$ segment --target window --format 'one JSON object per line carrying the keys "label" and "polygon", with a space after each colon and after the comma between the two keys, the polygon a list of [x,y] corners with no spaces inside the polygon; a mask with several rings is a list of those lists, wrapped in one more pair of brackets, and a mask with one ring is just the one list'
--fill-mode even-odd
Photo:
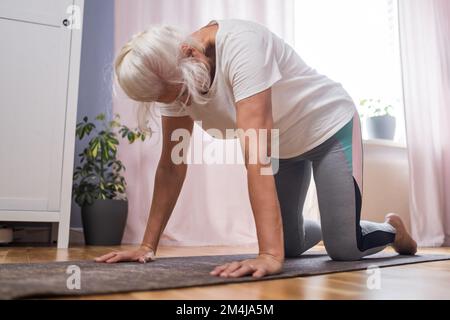
{"label": "window", "polygon": [[405,131],[403,106],[400,57],[399,50],[397,0],[296,0],[294,6],[294,22],[295,26],[294,45],[295,49],[308,64],[319,72],[342,84],[354,100],[362,117],[363,138],[368,139],[366,124],[367,111],[359,105],[361,100],[368,99],[381,100],[381,106],[393,105],[391,114],[396,117],[396,129],[394,141],[405,144]]}

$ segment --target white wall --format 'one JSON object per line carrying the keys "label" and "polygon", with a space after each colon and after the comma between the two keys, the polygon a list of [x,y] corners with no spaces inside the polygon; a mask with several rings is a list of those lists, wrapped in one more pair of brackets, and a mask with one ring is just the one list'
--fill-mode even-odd
{"label": "white wall", "polygon": [[371,221],[382,222],[387,213],[392,212],[399,214],[404,220],[410,231],[409,198],[409,170],[407,150],[405,146],[386,141],[377,141],[366,141],[364,145],[364,188],[362,212],[362,219],[373,220]]}

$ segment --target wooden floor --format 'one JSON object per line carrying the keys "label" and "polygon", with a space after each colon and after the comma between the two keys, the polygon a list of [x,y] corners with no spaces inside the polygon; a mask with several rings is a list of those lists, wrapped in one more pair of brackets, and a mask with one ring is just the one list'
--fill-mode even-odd
{"label": "wooden floor", "polygon": [[[348,272],[317,276],[236,284],[219,285],[181,289],[92,296],[83,297],[83,299],[253,299],[378,299],[450,299],[450,261],[443,261],[384,268],[381,269],[381,289],[370,290],[367,286],[368,274],[364,271]],[[114,247],[87,247],[81,246],[68,249],[25,247],[16,247],[12,248],[0,247],[0,263],[28,263],[92,259],[111,250],[118,250],[130,248],[130,246]],[[160,247],[158,251],[158,257],[208,255],[251,253],[257,252],[257,247]],[[450,248],[420,249],[420,253],[443,253],[450,254]],[[319,246],[312,250],[319,250],[324,249]]]}

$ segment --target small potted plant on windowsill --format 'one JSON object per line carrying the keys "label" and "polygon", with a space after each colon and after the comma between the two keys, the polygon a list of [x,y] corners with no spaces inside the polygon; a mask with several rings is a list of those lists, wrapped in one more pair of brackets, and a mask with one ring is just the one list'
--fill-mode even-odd
{"label": "small potted plant on windowsill", "polygon": [[380,99],[361,99],[360,102],[360,106],[362,110],[361,114],[363,119],[365,118],[368,137],[370,139],[380,139],[393,140],[395,135],[396,127],[396,120],[394,116],[392,116],[393,107],[392,104],[385,103]]}
{"label": "small potted plant on windowsill", "polygon": [[76,203],[81,207],[82,221],[86,245],[119,245],[121,242],[128,214],[128,203],[126,195],[126,181],[121,175],[121,171],[126,169],[122,162],[116,158],[119,142],[114,128],[119,128],[118,132],[131,143],[139,139],[145,142],[146,134],[136,129],[132,130],[119,123],[120,116],[116,114],[113,120],[107,122],[105,114],[101,113],[95,119],[102,122],[103,128],[98,130],[96,125],[88,121],[88,117],[84,117],[83,121],[77,124],[75,136],[81,140],[85,137],[91,136],[87,146],[79,155],[81,164],[74,169],[72,194]]}

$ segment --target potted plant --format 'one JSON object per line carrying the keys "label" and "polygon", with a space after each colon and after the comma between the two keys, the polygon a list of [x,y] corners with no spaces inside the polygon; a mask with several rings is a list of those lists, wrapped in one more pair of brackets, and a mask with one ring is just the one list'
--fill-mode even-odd
{"label": "potted plant", "polygon": [[82,220],[86,245],[119,245],[121,242],[128,214],[128,201],[125,193],[126,187],[126,181],[121,175],[121,171],[126,169],[122,162],[116,158],[119,142],[114,128],[119,128],[118,133],[132,143],[139,139],[145,142],[146,134],[136,129],[132,130],[119,123],[120,116],[116,114],[113,120],[107,122],[105,114],[101,113],[95,119],[102,123],[103,128],[99,128],[93,123],[88,121],[88,117],[84,117],[83,121],[76,125],[76,137],[81,140],[86,137],[90,138],[87,147],[79,155],[81,164],[74,169],[72,194],[75,201],[81,208]]}
{"label": "potted plant", "polygon": [[396,125],[396,119],[392,114],[393,108],[392,104],[385,103],[380,99],[361,99],[360,102],[360,106],[364,109],[361,113],[362,117],[366,119],[366,125],[368,137],[370,139],[382,139],[393,140],[395,135]]}

